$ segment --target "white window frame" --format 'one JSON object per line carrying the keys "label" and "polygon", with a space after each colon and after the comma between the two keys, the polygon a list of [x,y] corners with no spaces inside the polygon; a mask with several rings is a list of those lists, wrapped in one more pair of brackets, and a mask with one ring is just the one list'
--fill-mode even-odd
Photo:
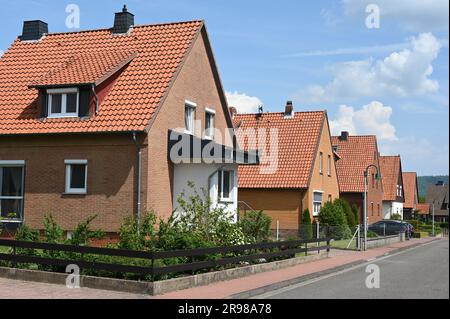
{"label": "white window frame", "polygon": [[331,155],[327,155],[327,175],[330,176],[331,176]]}
{"label": "white window frame", "polygon": [[[188,134],[194,135],[195,131],[195,116],[197,105],[196,103],[186,100],[185,101],[185,111],[184,109],[185,115],[184,113],[185,121],[185,133]],[[188,115],[187,111],[186,113],[186,108],[188,108],[192,111],[189,114],[192,116],[190,117],[187,122],[186,118]],[[187,123],[192,127],[187,127]]]}
{"label": "white window frame", "polygon": [[319,173],[322,174],[323,174],[323,152],[319,152]]}
{"label": "white window frame", "polygon": [[[313,206],[313,213],[312,211],[313,216],[318,216],[320,212],[320,210],[323,206],[323,196],[324,192],[319,190],[313,190],[312,202]],[[314,198],[314,194],[316,193],[320,193],[322,196],[322,201],[315,201]],[[320,203],[320,208],[317,212],[315,208],[317,203]]]}
{"label": "white window frame", "polygon": [[[213,140],[215,136],[215,119],[216,111],[213,109],[209,108],[205,108],[205,132],[204,137],[207,139]],[[211,116],[212,120],[212,126],[209,130],[206,128],[207,118],[209,116]]]}
{"label": "white window frame", "polygon": [[[3,218],[1,222],[14,223],[19,223],[23,222],[24,218],[24,196],[25,192],[24,188],[25,184],[25,171],[24,173],[25,165],[25,160],[0,160],[0,200],[21,200],[21,218],[10,219],[8,218]],[[1,171],[5,167],[17,167],[22,168],[22,192],[21,196],[1,196],[2,190],[2,181],[3,175]],[[1,215],[1,206],[0,208],[0,217]]]}
{"label": "white window frame", "polygon": [[[235,172],[234,170],[228,169],[223,169],[218,171],[218,174],[221,174],[220,178],[218,178],[218,183],[220,180],[221,184],[218,188],[218,192],[219,202],[234,202]],[[230,183],[229,186],[230,186],[229,193],[229,197],[223,197],[224,181],[224,172],[229,172]]]}
{"label": "white window frame", "polygon": [[[67,118],[78,117],[79,111],[79,92],[78,88],[65,88],[61,89],[47,89],[48,99],[48,118]],[[76,112],[72,112],[68,113],[67,110],[67,94],[72,94],[77,93],[76,104]],[[62,94],[61,107],[61,113],[52,113],[52,105],[53,95]]]}
{"label": "white window frame", "polygon": [[[87,184],[88,178],[88,161],[86,160],[65,160],[65,171],[66,169],[65,178],[65,194],[87,194],[87,190],[88,186]],[[71,183],[71,166],[73,165],[85,165],[85,183],[84,188],[72,188],[70,187]]]}

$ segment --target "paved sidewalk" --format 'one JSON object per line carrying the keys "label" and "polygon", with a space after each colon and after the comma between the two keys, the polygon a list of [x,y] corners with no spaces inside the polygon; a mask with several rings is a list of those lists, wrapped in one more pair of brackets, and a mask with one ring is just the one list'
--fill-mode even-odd
{"label": "paved sidewalk", "polygon": [[85,288],[77,289],[69,289],[64,286],[60,285],[20,281],[0,278],[0,299],[4,298],[45,299],[57,298],[60,299],[106,299],[110,298],[121,299],[127,299],[131,298],[136,299],[148,298],[157,299],[219,299],[226,298],[232,295],[291,279],[300,277],[361,260],[367,260],[384,255],[396,249],[425,243],[434,240],[434,238],[426,238],[424,239],[416,239],[379,248],[372,249],[366,252],[347,251],[339,250],[331,250],[330,254],[330,258],[323,259],[279,270],[261,273],[242,278],[215,283],[207,286],[203,286],[174,292],[159,296],[150,296],[110,291]]}

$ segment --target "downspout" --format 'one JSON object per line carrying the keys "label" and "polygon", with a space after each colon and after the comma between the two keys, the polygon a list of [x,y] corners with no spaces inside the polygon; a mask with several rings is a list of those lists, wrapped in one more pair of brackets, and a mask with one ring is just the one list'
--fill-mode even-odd
{"label": "downspout", "polygon": [[142,152],[141,147],[138,142],[136,132],[133,132],[133,140],[136,146],[137,152],[137,173],[136,171],[137,177],[137,213],[136,213],[138,228],[138,232],[139,234],[139,229],[141,217],[141,182],[142,178],[141,173],[142,159]]}
{"label": "downspout", "polygon": [[96,103],[95,114],[97,114],[99,110],[99,99],[97,94],[95,90],[95,86],[93,83],[91,87]]}

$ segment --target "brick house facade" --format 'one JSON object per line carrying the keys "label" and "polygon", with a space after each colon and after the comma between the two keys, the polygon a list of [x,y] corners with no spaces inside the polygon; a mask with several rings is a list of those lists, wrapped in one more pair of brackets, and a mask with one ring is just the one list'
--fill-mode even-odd
{"label": "brick house facade", "polygon": [[364,171],[370,166],[367,177],[367,216],[369,225],[383,218],[382,212],[383,196],[383,185],[381,180],[377,179],[377,171],[374,167],[378,168],[378,172],[380,172],[379,155],[376,136],[351,136],[346,132],[342,132],[340,136],[333,136],[332,141],[335,152],[339,155],[340,159],[336,163],[340,192],[340,197],[348,202],[352,205],[356,205],[359,216],[359,222],[363,224],[364,194]]}
{"label": "brick house facade", "polygon": [[[331,144],[331,137],[327,115],[325,111],[310,112],[294,112],[292,104],[288,102],[285,113],[236,114],[233,118],[237,128],[237,136],[241,147],[247,149],[251,144],[245,134],[247,130],[256,130],[262,129],[268,132],[272,129],[276,131],[278,155],[270,154],[270,139],[275,138],[269,135],[255,144],[259,150],[263,147],[262,143],[267,143],[267,155],[261,155],[261,163],[259,167],[253,166],[239,166],[239,200],[244,209],[249,207],[255,210],[262,210],[272,218],[272,229],[279,228],[281,235],[296,234],[301,227],[301,221],[304,210],[308,209],[312,220],[316,217],[325,202],[339,198],[339,189],[335,164],[335,158]],[[268,165],[277,156],[277,165],[273,172],[265,172],[260,168]]]}
{"label": "brick house facade", "polygon": [[[169,155],[169,131],[174,130],[233,149],[232,134],[233,126],[205,26],[202,21],[136,26],[126,9],[115,15],[125,15],[128,24],[124,33],[120,25],[109,29],[64,33],[46,33],[46,24],[40,21],[25,22],[24,33],[12,45],[0,61],[0,146],[0,174],[4,177],[0,200],[2,223],[8,225],[25,223],[34,228],[43,228],[43,216],[50,213],[65,230],[72,230],[82,220],[94,214],[98,215],[92,226],[108,232],[116,232],[125,217],[153,210],[160,216],[168,218],[176,208],[176,192],[183,188],[174,184],[174,180],[185,184],[194,177],[192,172],[201,165],[205,174],[222,174],[222,169],[232,173],[237,171],[236,161],[219,166],[207,164],[200,160],[195,169],[179,170]],[[228,193],[237,196],[237,181],[230,180]],[[198,187],[209,186],[213,189],[223,189],[224,185],[210,185],[206,177]],[[207,121],[213,136],[206,138]],[[235,208],[238,203],[231,199],[226,203]],[[38,34],[25,34],[30,28]],[[225,175],[237,179],[237,173]],[[188,114],[188,104],[195,109]]]}

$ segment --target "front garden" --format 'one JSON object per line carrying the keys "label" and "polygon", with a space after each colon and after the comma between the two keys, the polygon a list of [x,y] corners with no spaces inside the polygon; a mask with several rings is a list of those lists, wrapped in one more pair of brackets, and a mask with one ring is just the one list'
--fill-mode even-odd
{"label": "front garden", "polygon": [[[261,211],[250,211],[243,215],[237,223],[232,222],[232,215],[227,213],[223,208],[210,209],[211,203],[206,195],[195,190],[194,185],[190,185],[193,195],[186,199],[183,193],[177,200],[184,214],[173,214],[169,220],[158,219],[154,212],[146,212],[139,223],[135,217],[129,217],[122,221],[117,242],[108,244],[107,248],[141,252],[161,252],[190,250],[200,248],[206,252],[201,255],[195,255],[195,262],[205,262],[209,269],[200,269],[196,272],[226,269],[234,265],[232,261],[247,260],[241,264],[258,263],[293,257],[297,251],[303,251],[302,243],[291,243],[282,247],[279,243],[271,243],[271,219]],[[171,266],[194,263],[193,256],[184,256],[176,253],[163,258],[131,258],[127,256],[102,255],[86,252],[82,250],[66,251],[62,249],[16,247],[13,253],[11,248],[0,247],[0,253],[36,257],[46,260],[80,260],[89,265],[100,264],[115,264],[149,268]],[[81,247],[89,247],[93,241],[100,240],[106,235],[101,231],[93,229],[91,225],[97,216],[92,216],[81,222],[68,238],[62,228],[50,213],[43,219],[44,230],[39,232],[24,225],[17,231],[15,240],[27,242],[39,242],[54,245],[69,245]],[[159,280],[175,277],[176,273],[150,277],[149,275],[132,273],[83,268],[82,274],[96,276],[143,280]],[[65,266],[52,264],[26,262],[20,263],[4,260],[0,261],[0,266],[58,272],[65,272]],[[250,259],[253,256],[267,256],[267,258]],[[225,247],[237,247],[240,249],[230,250]],[[218,253],[214,252],[217,247],[221,249]],[[217,263],[210,263],[216,259]],[[226,264],[227,259],[232,262]],[[197,273],[193,270],[190,274]]]}

